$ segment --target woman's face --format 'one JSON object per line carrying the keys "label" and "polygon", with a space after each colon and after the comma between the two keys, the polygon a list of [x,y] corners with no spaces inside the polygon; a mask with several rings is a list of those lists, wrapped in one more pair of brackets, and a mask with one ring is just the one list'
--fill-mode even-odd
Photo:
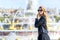
{"label": "woman's face", "polygon": [[38,12],[41,16],[43,14],[43,10],[40,8],[39,7]]}

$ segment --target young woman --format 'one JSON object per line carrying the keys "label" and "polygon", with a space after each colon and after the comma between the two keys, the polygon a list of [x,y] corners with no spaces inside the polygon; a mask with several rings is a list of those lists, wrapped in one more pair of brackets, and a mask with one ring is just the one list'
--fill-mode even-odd
{"label": "young woman", "polygon": [[38,28],[38,40],[50,40],[49,36],[48,35],[47,24],[46,26],[47,20],[47,16],[46,12],[44,8],[40,6],[38,9],[37,19],[36,17],[35,22],[35,27]]}

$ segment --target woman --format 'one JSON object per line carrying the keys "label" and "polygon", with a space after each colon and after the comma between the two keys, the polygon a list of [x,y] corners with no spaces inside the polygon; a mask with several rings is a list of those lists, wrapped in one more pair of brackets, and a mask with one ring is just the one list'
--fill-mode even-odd
{"label": "woman", "polygon": [[48,35],[47,27],[46,23],[47,19],[47,15],[45,9],[43,7],[39,7],[38,10],[37,18],[35,20],[35,27],[38,28],[38,40],[50,40],[49,36]]}

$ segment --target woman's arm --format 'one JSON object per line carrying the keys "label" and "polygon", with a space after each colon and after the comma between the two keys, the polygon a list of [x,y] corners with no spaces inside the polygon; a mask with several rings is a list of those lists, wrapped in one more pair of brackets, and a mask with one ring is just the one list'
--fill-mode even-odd
{"label": "woman's arm", "polygon": [[35,27],[38,27],[44,23],[42,22],[46,22],[45,18],[43,17],[42,16],[41,20],[38,21],[37,17],[35,20]]}
{"label": "woman's arm", "polygon": [[38,22],[38,19],[36,17],[35,21],[35,25],[34,23],[35,27],[39,27],[37,26]]}

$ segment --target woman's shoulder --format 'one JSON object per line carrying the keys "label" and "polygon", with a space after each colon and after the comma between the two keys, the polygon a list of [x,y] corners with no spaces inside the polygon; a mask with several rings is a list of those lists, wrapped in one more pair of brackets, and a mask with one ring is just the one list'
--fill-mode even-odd
{"label": "woman's shoulder", "polygon": [[41,16],[42,19],[46,19],[46,17],[45,16]]}

